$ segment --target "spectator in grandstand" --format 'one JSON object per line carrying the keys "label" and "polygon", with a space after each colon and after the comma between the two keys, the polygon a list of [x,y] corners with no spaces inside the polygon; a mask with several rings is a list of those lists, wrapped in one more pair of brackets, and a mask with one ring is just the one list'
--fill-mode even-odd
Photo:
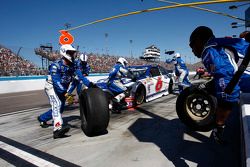
{"label": "spectator in grandstand", "polygon": [[235,60],[239,58],[238,54],[234,55],[236,59],[232,59],[230,55],[238,52],[242,56],[246,55],[247,48],[248,48],[250,44],[239,38],[215,38],[213,32],[210,28],[203,26],[199,26],[191,33],[190,40],[189,44],[195,56],[202,59],[203,64],[208,71],[213,76],[213,80],[204,84],[200,87],[212,87],[211,92],[213,92],[217,99],[218,103],[216,114],[216,128],[212,130],[212,135],[218,143],[224,143],[223,132],[225,127],[225,123],[234,106],[238,105],[240,93],[240,88],[238,84],[234,87],[232,94],[227,94],[223,91],[232,78],[237,68]]}

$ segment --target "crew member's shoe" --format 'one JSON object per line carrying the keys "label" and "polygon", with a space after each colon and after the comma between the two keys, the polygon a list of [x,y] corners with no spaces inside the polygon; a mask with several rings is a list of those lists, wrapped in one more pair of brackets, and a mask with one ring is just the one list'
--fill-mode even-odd
{"label": "crew member's shoe", "polygon": [[61,138],[65,137],[65,133],[66,133],[70,130],[70,126],[69,125],[65,125],[60,128],[62,129],[59,129],[53,132],[53,137],[54,139]]}
{"label": "crew member's shoe", "polygon": [[48,128],[49,127],[49,123],[48,125],[46,121],[42,121],[39,115],[37,118],[37,119],[39,122],[41,127],[44,128]]}

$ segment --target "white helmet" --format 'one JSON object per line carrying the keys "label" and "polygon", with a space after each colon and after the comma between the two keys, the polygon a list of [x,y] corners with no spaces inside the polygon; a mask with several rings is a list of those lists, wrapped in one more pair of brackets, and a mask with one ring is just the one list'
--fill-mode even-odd
{"label": "white helmet", "polygon": [[121,57],[120,57],[117,62],[121,63],[125,68],[128,63],[126,59]]}
{"label": "white helmet", "polygon": [[[60,54],[64,57],[71,62],[73,62],[74,57],[72,54],[71,56],[72,52],[74,52],[75,54],[76,50],[76,49],[71,46],[73,45],[66,44],[64,45],[62,45],[60,49]],[[71,54],[70,53],[71,51]]]}
{"label": "white helmet", "polygon": [[87,62],[88,58],[89,57],[85,54],[81,54],[80,57],[79,57],[82,62]]}
{"label": "white helmet", "polygon": [[181,54],[179,53],[175,53],[174,57],[176,58],[181,57]]}

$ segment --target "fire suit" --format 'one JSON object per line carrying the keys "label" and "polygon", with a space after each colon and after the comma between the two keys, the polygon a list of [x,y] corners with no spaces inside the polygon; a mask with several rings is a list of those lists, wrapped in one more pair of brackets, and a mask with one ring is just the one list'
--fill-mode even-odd
{"label": "fire suit", "polygon": [[[204,65],[214,78],[215,90],[215,94],[218,100],[230,102],[238,102],[240,94],[241,87],[245,89],[245,91],[250,91],[246,87],[244,83],[250,78],[246,73],[242,76],[240,82],[235,87],[231,94],[224,94],[224,90],[236,71],[239,69],[237,63],[240,63],[240,59],[242,59],[245,55],[249,44],[243,40],[238,38],[214,38],[209,40],[203,50],[201,58]],[[250,80],[248,80],[248,84],[249,82]]]}
{"label": "fire suit", "polygon": [[[79,96],[81,92],[81,90],[82,90],[84,86],[88,86],[88,79],[87,81],[85,76],[88,76],[90,71],[90,67],[89,64],[85,63],[83,63],[80,59],[76,59],[74,63],[75,69],[79,74],[80,72],[82,73],[78,75],[82,75],[81,74],[83,75],[80,80],[77,78],[73,79],[73,80],[68,91],[68,94],[72,94],[72,93],[77,86],[77,92]],[[86,83],[87,85],[86,85],[82,83]]]}
{"label": "fire suit", "polygon": [[121,79],[123,77],[127,76],[128,72],[129,71],[120,64],[118,62],[113,68],[109,74],[109,81],[108,85],[110,90],[116,95],[122,93],[128,89],[122,84]]}
{"label": "fire suit", "polygon": [[175,73],[177,77],[178,75],[178,81],[179,79],[178,83],[179,91],[182,91],[183,90],[183,86],[190,86],[191,83],[190,82],[188,77],[189,73],[189,71],[184,62],[181,58],[182,57],[178,57],[174,62],[175,68]]}
{"label": "fire suit", "polygon": [[53,63],[49,66],[49,74],[47,77],[45,85],[45,91],[49,99],[49,101],[52,107],[50,110],[41,115],[40,114],[40,119],[45,122],[53,118],[54,122],[54,131],[61,128],[63,121],[61,115],[64,109],[65,101],[65,94],[67,90],[69,85],[73,78],[74,71],[73,67],[68,66],[63,63],[63,59]]}
{"label": "fire suit", "polygon": [[69,86],[69,85],[73,80],[73,78],[80,80],[86,85],[89,86],[90,83],[88,79],[84,77],[79,69],[74,69],[74,65],[70,66],[64,65],[63,60],[59,60],[59,61],[52,63],[49,67],[49,74],[46,80],[45,87],[45,91],[49,99],[52,108],[40,116],[41,121],[45,121],[45,122],[53,118],[54,130],[60,129],[63,124],[63,120],[62,119],[61,114],[64,110],[65,100],[65,95]]}

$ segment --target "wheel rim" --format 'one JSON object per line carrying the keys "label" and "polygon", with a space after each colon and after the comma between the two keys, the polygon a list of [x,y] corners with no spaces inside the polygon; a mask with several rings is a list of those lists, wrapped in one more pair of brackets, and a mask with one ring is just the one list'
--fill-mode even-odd
{"label": "wheel rim", "polygon": [[210,113],[212,109],[212,107],[210,103],[208,98],[206,96],[199,94],[194,94],[187,97],[186,108],[189,115],[193,120],[200,121],[206,119]]}
{"label": "wheel rim", "polygon": [[145,94],[142,88],[140,88],[137,92],[136,90],[135,98],[136,96],[135,100],[137,105],[142,104],[144,100],[145,96]]}

